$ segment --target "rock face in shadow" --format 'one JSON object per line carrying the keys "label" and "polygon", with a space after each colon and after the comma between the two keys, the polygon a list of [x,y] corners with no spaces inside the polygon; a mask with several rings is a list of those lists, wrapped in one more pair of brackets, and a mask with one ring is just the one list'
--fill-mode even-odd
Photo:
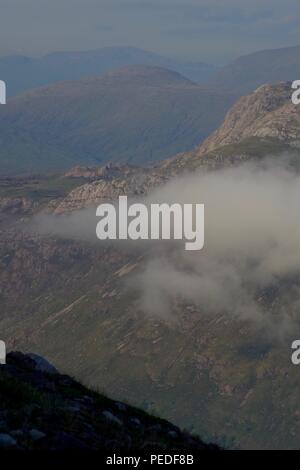
{"label": "rock face in shadow", "polygon": [[218,70],[215,75],[209,78],[209,86],[214,86],[224,90],[233,90],[241,96],[254,90],[261,85],[268,83],[274,83],[279,81],[296,80],[300,75],[300,46],[265,50],[242,56],[238,58],[232,63]]}
{"label": "rock face in shadow", "polygon": [[25,355],[16,351],[7,355],[7,365],[0,368],[0,449],[27,450],[80,450],[125,451],[129,450],[182,451],[218,450],[217,446],[204,444],[200,439],[193,437],[166,421],[156,418],[123,403],[117,402],[95,392],[89,390],[68,376],[59,374],[53,366],[43,358],[34,354]]}

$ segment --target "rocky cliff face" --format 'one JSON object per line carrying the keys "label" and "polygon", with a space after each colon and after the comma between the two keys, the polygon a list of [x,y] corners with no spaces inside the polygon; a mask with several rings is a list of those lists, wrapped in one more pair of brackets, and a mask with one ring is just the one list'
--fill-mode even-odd
{"label": "rocky cliff face", "polygon": [[300,107],[296,106],[291,102],[292,90],[290,82],[283,82],[275,85],[263,85],[254,92],[240,99],[227,114],[221,127],[210,136],[205,141],[199,148],[199,154],[202,155],[213,150],[218,147],[239,142],[249,137],[268,138],[276,139],[294,146],[299,146],[300,142]]}
{"label": "rocky cliff face", "polygon": [[53,201],[52,206],[56,214],[67,212],[92,205],[96,206],[102,202],[116,200],[120,195],[135,196],[145,195],[148,190],[164,183],[167,178],[155,169],[146,168],[124,165],[116,165],[112,164],[107,166],[86,170],[88,169],[78,167],[67,175],[79,175],[83,176],[89,180],[86,184],[78,186],[72,191],[61,201]]}

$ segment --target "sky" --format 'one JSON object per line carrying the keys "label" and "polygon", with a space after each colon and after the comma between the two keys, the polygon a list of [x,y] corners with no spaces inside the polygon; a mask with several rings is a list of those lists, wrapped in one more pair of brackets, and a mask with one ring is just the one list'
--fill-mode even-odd
{"label": "sky", "polygon": [[0,0],[0,55],[22,54],[32,56],[38,56],[58,50],[83,50],[111,46],[135,46],[177,58],[220,64],[224,64],[241,55],[264,49],[300,45],[300,0],[151,0]]}

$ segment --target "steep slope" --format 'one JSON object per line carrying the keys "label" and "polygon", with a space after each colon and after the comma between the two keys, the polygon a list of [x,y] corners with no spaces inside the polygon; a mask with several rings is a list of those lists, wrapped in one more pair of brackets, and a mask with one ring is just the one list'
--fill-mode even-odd
{"label": "steep slope", "polygon": [[134,66],[109,73],[102,77],[70,82],[61,82],[52,86],[35,90],[10,100],[8,104],[0,108],[0,174],[45,171],[69,168],[75,164],[97,164],[111,160],[137,162],[142,163],[166,158],[181,151],[191,149],[220,124],[225,113],[233,100],[231,95],[217,94],[202,88],[174,72],[157,67]]}
{"label": "steep slope", "polygon": [[0,412],[1,417],[0,430],[0,449],[21,450],[46,450],[50,451],[77,450],[99,450],[110,453],[112,449],[119,452],[134,451],[148,451],[165,452],[169,451],[194,452],[205,450],[219,450],[216,446],[204,444],[201,440],[191,436],[169,423],[154,417],[120,402],[116,402],[95,392],[90,391],[68,376],[59,374],[52,365],[43,358],[34,354],[25,355],[15,352],[8,355],[7,364],[1,366],[0,377],[0,395],[1,399]]}
{"label": "steep slope", "polygon": [[300,46],[286,48],[260,51],[249,55],[243,56],[239,58],[231,64],[226,66],[209,79],[208,84],[212,86],[229,91],[233,91],[240,95],[243,95],[252,91],[261,85],[278,81],[292,81],[298,79],[300,75]]}
{"label": "steep slope", "polygon": [[280,82],[279,84],[271,85],[263,85],[251,94],[241,98],[227,114],[221,127],[205,140],[200,150],[202,154],[206,153],[218,147],[243,141],[245,139],[251,137],[274,139],[295,147],[299,147],[300,113],[300,108],[292,103],[291,99],[292,93],[291,82]]}
{"label": "steep slope", "polygon": [[[26,231],[29,215],[39,209],[28,204],[26,212],[10,205],[17,220],[9,226],[5,223],[0,234],[0,272],[1,338],[5,340],[10,350],[34,351],[47,357],[61,370],[78,378],[95,389],[99,387],[116,400],[123,400],[170,420],[214,442],[231,447],[239,445],[243,448],[299,448],[299,409],[298,402],[299,377],[289,359],[289,345],[294,337],[287,336],[284,341],[276,341],[245,319],[228,316],[222,309],[208,316],[201,306],[179,295],[172,298],[171,308],[173,320],[160,316],[151,316],[144,311],[137,294],[132,288],[150,263],[161,254],[153,246],[141,247],[120,244],[110,245],[56,237],[47,235],[43,236]],[[93,172],[89,170],[85,185],[80,184],[84,170],[74,169],[74,185],[79,184],[66,198],[58,193],[50,205],[51,209],[59,208],[59,213],[82,206],[122,194],[124,189],[135,191],[148,187],[143,183],[142,170],[131,168],[111,167]],[[260,289],[256,296],[264,309],[276,317],[281,308],[286,308],[286,299],[298,293],[300,277],[296,275],[283,281],[277,280],[267,289]],[[26,180],[21,180],[19,190],[30,201],[30,186],[26,192]],[[132,174],[136,171],[139,177],[134,181]],[[11,180],[11,184],[17,185],[18,181]],[[150,175],[143,175],[147,182]],[[39,203],[44,207],[44,199]],[[36,193],[35,202],[39,204]]]}
{"label": "steep slope", "polygon": [[88,51],[58,52],[49,54],[40,58],[33,58],[22,56],[11,56],[0,58],[0,77],[7,82],[9,96],[13,96],[27,90],[47,85],[62,80],[73,80],[80,79],[91,76],[98,76],[108,71],[131,65],[139,65],[158,66],[176,71],[186,76],[193,81],[203,82],[216,70],[215,66],[203,63],[197,63],[178,61],[147,51],[141,49],[130,47],[109,47],[100,49]]}
{"label": "steep slope", "polygon": [[[95,387],[100,387],[116,399],[123,399],[198,433],[210,441],[215,439],[227,445],[233,439],[241,448],[280,449],[299,449],[299,398],[300,377],[290,359],[290,346],[299,330],[298,304],[300,280],[298,266],[288,275],[280,273],[265,280],[264,272],[254,290],[251,279],[244,279],[254,291],[254,300],[283,336],[275,339],[269,329],[261,328],[244,316],[245,301],[240,307],[242,315],[231,315],[222,303],[209,315],[204,306],[182,295],[163,266],[147,277],[145,284],[170,282],[173,290],[170,302],[171,319],[167,315],[153,316],[145,311],[135,287],[151,263],[163,254],[156,246],[93,244],[88,241],[56,237],[49,234],[59,219],[46,228],[44,236],[26,230],[31,214],[44,207],[61,214],[125,194],[144,194],[152,187],[188,170],[199,170],[199,176],[207,171],[235,165],[246,159],[256,159],[267,155],[280,158],[285,150],[292,150],[299,163],[299,150],[295,147],[300,135],[295,119],[291,120],[287,95],[288,85],[283,85],[262,88],[240,102],[224,134],[217,133],[218,138],[212,143],[208,154],[201,150],[178,156],[153,168],[142,169],[130,166],[109,165],[102,168],[75,168],[60,179],[60,190],[55,191],[50,204],[46,197],[57,183],[36,182],[36,186],[44,191],[32,193],[33,181],[5,179],[1,189],[5,214],[16,217],[9,226],[5,223],[0,234],[0,302],[1,308],[0,331],[10,349],[33,350],[49,358],[60,369]],[[293,330],[285,329],[285,325],[278,322],[282,313],[294,316]],[[170,249],[170,261],[181,263],[184,255],[175,251],[173,260]],[[21,201],[8,204],[17,187]],[[261,229],[258,224],[250,228],[250,239]],[[150,295],[149,302],[154,305],[158,296]],[[185,259],[184,269],[189,270],[189,260]],[[191,290],[200,288],[200,284],[191,284]],[[218,290],[214,286],[213,299],[217,298]],[[255,270],[256,258],[248,269]],[[276,261],[276,246],[271,261]],[[192,283],[195,269],[188,279]],[[238,252],[238,263],[244,266]],[[69,184],[70,191],[61,190]],[[244,238],[238,233],[237,242]],[[291,298],[296,301],[290,309]]]}
{"label": "steep slope", "polygon": [[177,174],[185,170],[193,170],[201,166],[214,169],[219,166],[235,164],[248,158],[260,158],[264,156],[281,154],[287,151],[295,155],[299,155],[300,129],[300,107],[293,104],[291,100],[292,93],[291,82],[281,82],[273,85],[264,85],[248,95],[239,99],[226,115],[222,125],[205,140],[202,144],[192,151],[178,155],[162,163],[161,168],[164,174]]}
{"label": "steep slope", "polygon": [[[135,292],[127,289],[143,272],[148,263],[158,254],[155,250],[148,252],[119,247],[103,247],[65,240],[25,236],[17,233],[21,226],[2,234],[0,246],[1,272],[1,338],[5,340],[10,350],[34,351],[47,357],[61,370],[76,377],[94,388],[99,387],[115,400],[123,400],[169,420],[212,441],[231,447],[234,443],[244,448],[299,448],[299,408],[298,404],[299,376],[288,359],[288,346],[293,338],[287,338],[285,342],[272,342],[269,337],[258,331],[249,322],[229,317],[221,311],[215,315],[206,315],[199,306],[175,296],[171,308],[174,321],[146,315],[138,304]],[[267,310],[276,312],[282,298],[297,288],[297,282],[290,280],[281,286],[276,285],[259,295]]]}

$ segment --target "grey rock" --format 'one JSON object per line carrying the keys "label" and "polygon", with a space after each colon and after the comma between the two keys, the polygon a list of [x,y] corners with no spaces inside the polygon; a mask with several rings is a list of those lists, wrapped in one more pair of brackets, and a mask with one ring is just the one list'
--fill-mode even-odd
{"label": "grey rock", "polygon": [[148,429],[149,432],[154,432],[158,433],[162,432],[162,426],[159,424],[154,424],[156,425],[151,425]]}
{"label": "grey rock", "polygon": [[46,437],[46,434],[41,431],[40,431],[36,429],[31,429],[29,432],[29,436],[30,436],[32,440],[37,441],[42,439]]}
{"label": "grey rock", "polygon": [[116,423],[120,425],[123,425],[123,422],[109,411],[103,411],[103,413],[102,413],[106,419],[112,422]]}
{"label": "grey rock", "polygon": [[5,433],[1,434],[0,435],[0,448],[12,448],[17,447],[17,441],[11,436],[8,434],[3,434]]}
{"label": "grey rock", "polygon": [[76,405],[73,405],[66,407],[66,411],[73,413],[77,413],[81,412],[81,407]]}

